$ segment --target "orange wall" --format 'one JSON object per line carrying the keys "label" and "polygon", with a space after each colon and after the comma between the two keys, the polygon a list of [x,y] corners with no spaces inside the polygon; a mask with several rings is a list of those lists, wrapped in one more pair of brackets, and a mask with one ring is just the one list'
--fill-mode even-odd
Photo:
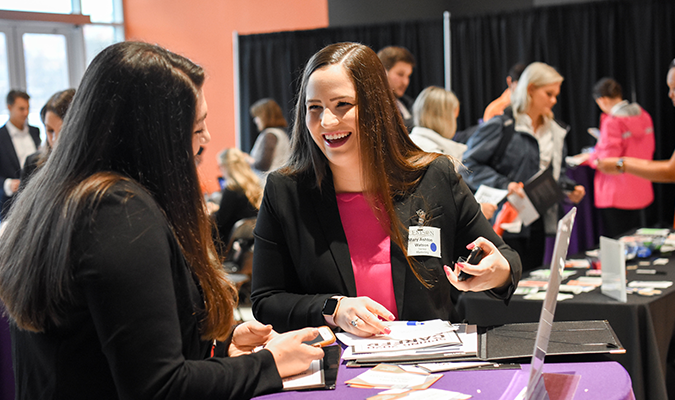
{"label": "orange wall", "polygon": [[207,79],[204,89],[209,109],[207,123],[213,140],[206,147],[200,171],[208,192],[219,190],[216,179],[219,174],[215,158],[220,149],[235,146],[235,114],[232,37],[234,31],[244,34],[323,28],[328,26],[328,7],[327,0],[167,0],[124,0],[124,11],[126,38],[130,40],[139,40],[157,44],[189,58],[206,69]]}

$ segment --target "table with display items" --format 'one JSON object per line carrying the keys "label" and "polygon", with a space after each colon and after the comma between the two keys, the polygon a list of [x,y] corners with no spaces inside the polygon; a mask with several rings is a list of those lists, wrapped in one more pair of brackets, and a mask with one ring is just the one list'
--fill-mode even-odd
{"label": "table with display items", "polygon": [[[600,287],[590,292],[575,295],[572,299],[558,301],[554,321],[608,320],[615,333],[626,350],[626,354],[614,355],[606,355],[608,359],[620,362],[630,374],[635,394],[637,400],[668,400],[668,390],[675,397],[674,366],[675,347],[673,339],[675,335],[675,286],[671,286],[658,295],[648,296],[629,294],[627,302],[623,303],[602,294]],[[525,300],[523,296],[514,295],[508,306],[481,293],[466,292],[461,295],[458,302],[457,309],[465,322],[485,327],[502,325],[509,323],[538,322],[543,301]],[[671,257],[667,265],[648,267],[661,271],[659,275],[639,275],[633,270],[627,270],[627,282],[638,280],[675,281],[675,257]],[[578,274],[569,279],[585,274],[585,270],[580,270]],[[579,356],[579,360],[584,360],[584,356]]]}

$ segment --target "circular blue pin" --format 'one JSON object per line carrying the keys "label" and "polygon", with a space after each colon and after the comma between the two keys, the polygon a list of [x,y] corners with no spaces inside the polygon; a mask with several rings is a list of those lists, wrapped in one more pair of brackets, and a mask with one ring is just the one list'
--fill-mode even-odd
{"label": "circular blue pin", "polygon": [[436,244],[435,243],[431,243],[430,247],[432,251],[432,252],[436,252],[437,248]]}

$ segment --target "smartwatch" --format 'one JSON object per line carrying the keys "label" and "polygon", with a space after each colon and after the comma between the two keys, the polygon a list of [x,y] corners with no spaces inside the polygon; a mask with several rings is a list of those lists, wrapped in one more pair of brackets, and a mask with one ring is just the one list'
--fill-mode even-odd
{"label": "smartwatch", "polygon": [[338,298],[331,297],[326,299],[323,305],[322,311],[322,315],[331,316],[331,318],[337,309],[339,302],[341,298],[342,297]]}

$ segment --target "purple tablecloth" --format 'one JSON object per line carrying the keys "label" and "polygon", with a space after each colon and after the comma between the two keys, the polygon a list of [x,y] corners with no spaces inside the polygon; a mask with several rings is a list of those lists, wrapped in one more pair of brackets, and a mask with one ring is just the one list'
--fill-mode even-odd
{"label": "purple tablecloth", "polygon": [[[543,372],[550,373],[575,374],[581,376],[574,398],[576,400],[613,400],[634,399],[630,377],[625,369],[617,362],[589,362],[585,363],[567,363],[545,364]],[[500,369],[502,370],[452,371],[443,372],[444,376],[432,386],[432,388],[449,390],[466,394],[473,395],[472,400],[498,400],[508,387],[513,377],[521,371],[512,369]],[[344,382],[364,372],[367,368],[347,368],[342,364],[338,374],[338,382],[336,390],[295,392],[283,392],[260,397],[256,399],[315,399],[319,398],[323,400],[348,399],[364,399],[383,391],[376,389],[360,389],[347,387]],[[530,368],[524,364],[523,369]]]}
{"label": "purple tablecloth", "polygon": [[5,317],[0,315],[0,400],[13,400],[15,396],[14,385],[14,379],[12,366],[11,347],[11,341],[9,323]]}

